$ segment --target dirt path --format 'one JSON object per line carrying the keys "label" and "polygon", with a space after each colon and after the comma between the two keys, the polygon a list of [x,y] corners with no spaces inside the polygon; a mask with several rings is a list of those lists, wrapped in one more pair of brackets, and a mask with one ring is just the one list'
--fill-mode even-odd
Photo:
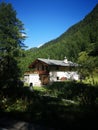
{"label": "dirt path", "polygon": [[43,126],[37,125],[30,123],[22,121],[20,121],[7,117],[4,117],[0,118],[0,130],[55,130],[52,128],[47,128]]}

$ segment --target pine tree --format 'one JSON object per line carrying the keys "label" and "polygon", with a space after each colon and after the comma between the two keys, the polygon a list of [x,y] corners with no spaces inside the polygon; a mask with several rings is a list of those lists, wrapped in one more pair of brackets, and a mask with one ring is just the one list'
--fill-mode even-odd
{"label": "pine tree", "polygon": [[13,82],[14,83],[19,78],[20,72],[17,62],[18,57],[20,56],[20,52],[22,48],[23,47],[24,47],[23,41],[25,40],[25,36],[23,35],[24,31],[23,33],[24,30],[22,22],[18,19],[16,15],[17,15],[16,11],[15,11],[10,3],[8,3],[2,2],[0,5],[0,81],[2,84],[3,85],[9,86],[9,84]]}

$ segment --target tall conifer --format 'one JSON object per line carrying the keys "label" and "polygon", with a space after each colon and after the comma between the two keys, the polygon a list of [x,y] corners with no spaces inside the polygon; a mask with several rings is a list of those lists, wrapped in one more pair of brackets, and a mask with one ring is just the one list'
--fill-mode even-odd
{"label": "tall conifer", "polygon": [[25,36],[23,35],[24,31],[23,33],[24,30],[22,22],[17,18],[17,14],[15,10],[13,8],[11,4],[9,3],[2,2],[0,5],[0,82],[5,85],[8,86],[9,86],[10,83],[17,81],[17,80],[19,77],[20,72],[17,64],[17,60],[20,55],[20,50],[21,52],[22,47],[24,47],[23,41],[25,40]]}

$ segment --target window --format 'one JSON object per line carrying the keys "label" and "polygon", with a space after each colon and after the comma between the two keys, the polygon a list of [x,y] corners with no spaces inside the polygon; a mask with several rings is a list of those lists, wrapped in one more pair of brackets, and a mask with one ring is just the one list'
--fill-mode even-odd
{"label": "window", "polygon": [[59,77],[57,77],[57,80],[59,80]]}

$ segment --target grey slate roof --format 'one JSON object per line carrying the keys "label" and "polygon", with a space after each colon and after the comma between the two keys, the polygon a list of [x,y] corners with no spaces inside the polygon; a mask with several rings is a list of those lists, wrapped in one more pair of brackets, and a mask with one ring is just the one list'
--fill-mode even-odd
{"label": "grey slate roof", "polygon": [[65,60],[59,60],[47,59],[39,58],[37,59],[49,65],[53,65],[62,66],[74,66],[72,67],[77,66],[79,65],[75,63],[74,63],[70,61],[69,60],[66,64],[64,61]]}

